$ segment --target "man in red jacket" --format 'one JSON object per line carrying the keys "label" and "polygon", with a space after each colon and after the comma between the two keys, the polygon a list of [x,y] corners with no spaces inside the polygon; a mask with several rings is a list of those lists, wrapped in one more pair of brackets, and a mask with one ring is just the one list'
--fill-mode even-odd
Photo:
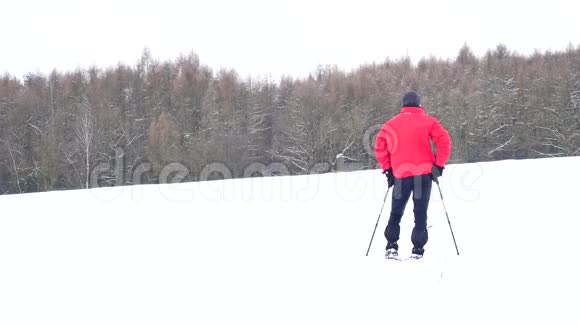
{"label": "man in red jacket", "polygon": [[[401,112],[383,125],[376,138],[375,153],[381,167],[388,180],[388,187],[394,187],[391,212],[388,224],[385,231],[385,236],[387,240],[387,258],[396,258],[398,254],[398,244],[400,229],[400,222],[411,193],[413,193],[415,224],[412,232],[411,239],[413,244],[412,257],[421,258],[424,253],[424,247],[428,240],[427,221],[427,213],[431,190],[432,181],[436,181],[442,173],[451,150],[451,140],[447,131],[434,117],[428,116],[420,105],[420,97],[414,92],[407,92],[403,98]],[[431,139],[436,147],[436,156],[431,147]]]}

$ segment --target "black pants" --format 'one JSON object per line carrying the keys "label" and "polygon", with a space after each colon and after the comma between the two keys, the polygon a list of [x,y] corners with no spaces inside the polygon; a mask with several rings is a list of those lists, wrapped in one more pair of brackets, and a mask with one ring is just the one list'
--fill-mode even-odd
{"label": "black pants", "polygon": [[393,243],[399,241],[400,229],[400,222],[411,193],[413,193],[414,210],[415,224],[412,233],[411,238],[414,248],[423,248],[428,241],[427,220],[427,211],[430,198],[432,182],[432,178],[429,173],[428,175],[424,175],[399,179],[395,179],[392,201],[392,208],[388,224],[385,231],[385,236],[388,242]]}

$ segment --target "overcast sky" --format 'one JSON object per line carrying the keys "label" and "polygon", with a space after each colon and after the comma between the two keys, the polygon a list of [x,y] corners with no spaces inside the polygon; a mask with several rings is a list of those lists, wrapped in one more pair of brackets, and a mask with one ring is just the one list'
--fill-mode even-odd
{"label": "overcast sky", "polygon": [[382,62],[386,57],[397,58],[407,54],[416,62],[419,58],[431,55],[444,58],[456,56],[460,47],[466,42],[478,56],[502,42],[510,49],[527,54],[535,50],[564,50],[568,44],[580,45],[579,1],[521,1],[497,0],[477,1],[477,6],[454,0],[416,1],[359,0],[353,1],[317,0],[250,0],[246,1],[224,0],[184,1],[171,0],[155,1],[110,1],[54,0],[48,1],[2,0],[0,12],[0,73],[8,72],[20,78],[28,72],[49,73],[52,69],[69,70],[95,65],[105,68],[120,62],[133,65],[138,61],[144,47],[148,47],[155,59],[175,59],[179,54],[193,51],[198,54],[202,63],[217,69],[221,67],[234,68],[243,78],[249,74],[276,79],[284,73],[301,78],[320,65],[332,64],[348,70],[369,62]]}

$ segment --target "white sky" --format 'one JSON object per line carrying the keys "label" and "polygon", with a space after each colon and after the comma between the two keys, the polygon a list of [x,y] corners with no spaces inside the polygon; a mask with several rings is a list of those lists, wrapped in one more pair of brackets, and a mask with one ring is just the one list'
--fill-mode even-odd
{"label": "white sky", "polygon": [[234,68],[243,77],[249,75],[276,78],[285,73],[301,78],[321,65],[331,64],[349,70],[367,62],[382,62],[386,57],[398,58],[408,53],[415,63],[419,58],[431,55],[444,58],[456,56],[460,47],[466,42],[478,56],[501,42],[520,53],[530,53],[535,50],[563,50],[570,43],[580,45],[579,1],[550,0],[540,2],[499,0],[477,1],[476,5],[454,0],[416,1],[358,0],[354,1],[310,0],[255,0],[241,1],[229,0],[183,1],[173,0],[132,2],[117,0],[88,1],[74,0],[29,1],[2,0],[0,7],[0,73],[8,72],[20,78],[28,72],[49,72],[53,69],[72,70],[78,67],[85,68],[93,64],[105,68],[120,62],[133,65],[138,61],[144,47],[149,47],[154,58],[162,60],[175,58],[181,53],[193,51],[198,54],[202,63],[216,69],[221,67]]}

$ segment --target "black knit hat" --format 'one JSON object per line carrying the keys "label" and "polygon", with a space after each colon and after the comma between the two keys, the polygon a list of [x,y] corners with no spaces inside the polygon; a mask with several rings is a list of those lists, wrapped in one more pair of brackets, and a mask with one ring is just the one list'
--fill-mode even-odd
{"label": "black knit hat", "polygon": [[410,91],[405,94],[402,101],[402,106],[405,107],[420,107],[420,98],[416,92],[412,91]]}

